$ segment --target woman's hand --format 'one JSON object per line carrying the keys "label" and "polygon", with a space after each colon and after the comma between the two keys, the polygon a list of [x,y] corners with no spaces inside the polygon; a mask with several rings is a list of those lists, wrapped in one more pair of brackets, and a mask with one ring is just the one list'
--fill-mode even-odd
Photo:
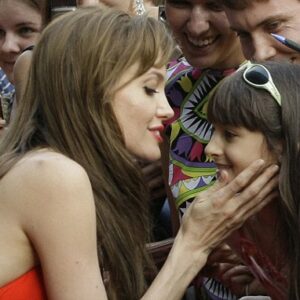
{"label": "woman's hand", "polygon": [[198,273],[206,264],[209,253],[219,244],[232,232],[243,224],[245,220],[260,210],[275,197],[278,195],[277,189],[278,183],[278,179],[276,175],[278,171],[278,166],[273,165],[266,168],[263,160],[258,160],[253,163],[233,180],[228,184],[228,174],[223,172],[220,179],[208,190],[199,194],[195,199],[184,215],[182,224],[176,237],[168,258],[163,267],[149,289],[143,297],[143,300],[154,299],[181,299],[182,295],[189,284]]}
{"label": "woman's hand", "polygon": [[264,160],[257,160],[246,169],[238,175],[235,179],[228,183],[228,175],[225,170],[220,174],[220,179],[208,190],[199,194],[195,199],[183,217],[183,222],[180,231],[184,242],[188,244],[189,252],[194,253],[199,249],[200,253],[209,253],[232,232],[238,228],[251,216],[259,211],[277,195],[278,178],[274,175],[278,172],[278,166],[274,165],[265,168]]}

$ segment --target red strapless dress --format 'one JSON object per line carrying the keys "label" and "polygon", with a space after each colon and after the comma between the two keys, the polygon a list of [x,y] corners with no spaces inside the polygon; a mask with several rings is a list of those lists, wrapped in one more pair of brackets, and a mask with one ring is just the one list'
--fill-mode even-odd
{"label": "red strapless dress", "polygon": [[45,300],[47,299],[44,285],[42,275],[41,268],[34,268],[32,269],[16,279],[2,287],[0,287],[0,300]]}

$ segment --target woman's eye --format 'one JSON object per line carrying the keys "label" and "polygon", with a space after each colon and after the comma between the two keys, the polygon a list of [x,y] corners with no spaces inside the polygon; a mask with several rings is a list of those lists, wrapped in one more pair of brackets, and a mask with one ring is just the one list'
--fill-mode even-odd
{"label": "woman's eye", "polygon": [[150,88],[146,86],[144,88],[146,94],[152,96],[157,93],[159,92],[155,89],[151,88]]}

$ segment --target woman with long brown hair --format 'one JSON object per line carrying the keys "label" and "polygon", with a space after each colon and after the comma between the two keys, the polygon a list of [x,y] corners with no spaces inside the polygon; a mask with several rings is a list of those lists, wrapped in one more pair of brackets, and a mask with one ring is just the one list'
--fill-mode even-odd
{"label": "woman with long brown hair", "polygon": [[65,15],[53,21],[44,31],[38,44],[34,49],[28,84],[23,98],[17,110],[17,114],[0,145],[0,245],[0,293],[1,299],[14,299],[21,290],[23,299],[151,299],[180,299],[189,283],[205,264],[208,254],[231,231],[242,224],[245,219],[262,208],[273,196],[272,190],[277,181],[273,176],[278,169],[274,166],[263,170],[263,162],[259,160],[227,186],[226,173],[212,189],[198,197],[187,212],[168,259],[151,286],[147,289],[146,273],[154,267],[145,247],[149,230],[145,189],[133,157],[149,160],[157,160],[160,156],[159,144],[162,140],[163,122],[174,115],[164,95],[165,66],[173,49],[172,39],[163,25],[154,19],[141,16],[133,17],[123,12],[86,8]]}

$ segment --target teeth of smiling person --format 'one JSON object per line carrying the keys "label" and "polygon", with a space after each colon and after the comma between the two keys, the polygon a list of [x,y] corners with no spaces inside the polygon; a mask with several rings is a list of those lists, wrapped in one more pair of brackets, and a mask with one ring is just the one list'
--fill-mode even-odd
{"label": "teeth of smiling person", "polygon": [[188,37],[188,40],[193,44],[196,46],[201,47],[209,45],[213,43],[215,39],[215,37],[212,37],[204,39],[194,39],[190,37]]}

